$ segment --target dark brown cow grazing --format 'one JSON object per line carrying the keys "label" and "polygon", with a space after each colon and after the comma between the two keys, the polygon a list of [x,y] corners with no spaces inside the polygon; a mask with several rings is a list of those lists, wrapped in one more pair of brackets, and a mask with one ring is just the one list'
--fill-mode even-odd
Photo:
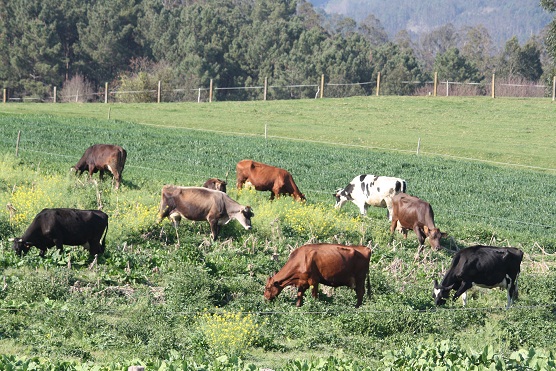
{"label": "dark brown cow grazing", "polygon": [[220,191],[226,193],[226,188],[227,182],[219,179],[217,178],[209,178],[203,185],[204,188],[206,188]]}
{"label": "dark brown cow grazing", "polygon": [[34,219],[21,238],[15,238],[13,248],[18,255],[28,252],[31,246],[36,246],[40,251],[40,256],[44,257],[47,249],[56,246],[62,253],[64,244],[72,246],[81,245],[86,247],[91,255],[100,254],[104,253],[105,249],[105,240],[108,227],[108,216],[104,212],[97,210],[84,210],[64,208],[57,208],[55,209],[44,209],[36,215]]}
{"label": "dark brown cow grazing", "polygon": [[291,174],[286,170],[250,160],[242,160],[236,165],[237,187],[240,190],[247,181],[251,183],[256,190],[261,191],[271,191],[271,200],[282,195],[292,195],[296,201],[305,200],[305,195],[301,193],[295,183]]}
{"label": "dark brown cow grazing", "polygon": [[115,188],[118,189],[121,183],[123,170],[125,165],[127,154],[126,150],[121,147],[116,145],[100,144],[95,144],[87,149],[81,158],[72,169],[76,171],[76,174],[81,175],[83,172],[88,171],[90,179],[94,173],[99,172],[99,179],[103,181],[104,171],[108,170],[113,174],[115,181]]}
{"label": "dark brown cow grazing", "polygon": [[370,285],[368,277],[371,250],[364,246],[348,246],[336,244],[308,244],[298,248],[291,253],[289,259],[281,270],[273,276],[268,278],[263,296],[268,300],[274,299],[282,291],[285,286],[294,286],[298,288],[296,307],[302,306],[304,292],[312,285],[312,296],[317,299],[319,283],[333,287],[345,286],[355,289],[357,297],[356,309],[361,305],[365,291],[365,280],[367,276],[367,290],[370,294]]}
{"label": "dark brown cow grazing", "polygon": [[[446,233],[441,233],[439,229],[435,227],[433,210],[429,203],[418,198],[404,193],[399,193],[392,198],[393,208],[392,220],[390,230],[392,234],[396,228],[401,227],[405,238],[407,238],[407,230],[412,229],[416,234],[420,244],[423,245],[427,236],[432,247],[436,249],[440,248],[440,238],[446,236]],[[399,221],[400,227],[397,226]]]}
{"label": "dark brown cow grazing", "polygon": [[254,215],[250,206],[245,206],[241,205],[222,192],[201,187],[182,187],[170,185],[165,185],[162,190],[161,201],[159,212],[158,222],[167,217],[172,220],[175,227],[178,227],[182,217],[195,221],[208,221],[210,225],[212,238],[216,239],[218,235],[221,225],[227,224],[230,220],[235,219],[247,230],[251,229],[251,219]]}

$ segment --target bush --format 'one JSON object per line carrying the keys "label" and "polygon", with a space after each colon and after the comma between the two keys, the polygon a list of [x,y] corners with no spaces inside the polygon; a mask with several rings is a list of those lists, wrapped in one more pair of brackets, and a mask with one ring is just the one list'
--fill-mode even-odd
{"label": "bush", "polygon": [[83,76],[79,74],[77,74],[70,79],[65,81],[61,90],[60,91],[60,100],[63,102],[77,102],[81,103],[88,102],[92,102],[95,98],[95,92],[92,83]]}

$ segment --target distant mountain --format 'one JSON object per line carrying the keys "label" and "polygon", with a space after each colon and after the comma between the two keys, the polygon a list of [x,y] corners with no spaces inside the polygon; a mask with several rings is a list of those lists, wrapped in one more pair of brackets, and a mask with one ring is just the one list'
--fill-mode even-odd
{"label": "distant mountain", "polygon": [[552,16],[543,10],[540,5],[540,0],[415,0],[411,1],[403,0],[309,0],[315,7],[323,9],[328,14],[341,14],[360,22],[370,14],[378,18],[391,38],[400,30],[407,30],[415,39],[445,24],[451,23],[458,29],[467,26],[475,26],[481,24],[487,28],[494,44],[497,48],[502,48],[506,42],[514,36],[518,37],[520,43],[524,43],[533,35],[539,35],[543,29],[552,20]]}

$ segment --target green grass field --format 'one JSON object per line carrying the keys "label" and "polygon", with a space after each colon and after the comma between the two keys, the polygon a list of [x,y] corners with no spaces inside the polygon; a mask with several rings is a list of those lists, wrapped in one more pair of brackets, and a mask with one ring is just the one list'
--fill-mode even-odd
{"label": "green grass field", "polygon": [[[218,357],[239,355],[252,366],[285,369],[355,369],[416,368],[417,360],[423,365],[458,361],[456,369],[469,369],[471,364],[489,367],[499,361],[509,370],[519,357],[521,367],[554,362],[556,281],[555,264],[556,167],[554,161],[554,105],[548,100],[514,99],[376,97],[294,101],[116,105],[90,104],[4,104],[0,113],[0,202],[13,208],[0,208],[0,358],[0,366],[16,365],[15,354],[28,362],[38,356],[55,369],[67,367],[54,361],[102,364],[107,370],[120,369],[139,359],[157,369],[163,360],[180,369],[194,361],[218,369],[244,369]],[[370,276],[372,295],[354,310],[355,294],[351,289],[322,290],[318,301],[307,295],[303,308],[294,308],[295,291],[284,291],[274,302],[265,302],[262,295],[265,279],[284,265],[290,250],[310,241],[364,244],[373,247]],[[404,241],[399,234],[390,235],[385,209],[369,208],[369,217],[360,217],[353,203],[334,211],[332,193],[360,173],[398,176],[408,180],[408,192],[429,201],[434,208],[436,224],[450,236],[442,241],[444,251],[419,250],[413,233]],[[519,300],[511,310],[503,310],[506,294],[498,290],[474,289],[465,310],[460,301],[435,309],[430,295],[433,281],[447,268],[454,250],[477,243],[519,247],[524,250]],[[21,259],[13,254],[8,238],[20,235],[42,207],[96,208],[101,205],[110,217],[107,251],[95,264],[81,247],[49,252],[46,259],[39,259],[36,249]],[[154,223],[163,184],[200,185],[209,177],[227,177],[231,197],[254,208],[253,231],[247,233],[234,221],[223,228],[220,241],[210,242],[207,223],[181,223],[178,239],[170,222]],[[235,164],[246,157],[289,169],[308,202],[302,205],[285,198],[269,202],[269,194],[235,190]],[[68,172],[89,145],[102,142],[120,144],[129,151],[121,191],[112,191],[109,180],[98,184]],[[19,157],[13,155],[20,130]]]}

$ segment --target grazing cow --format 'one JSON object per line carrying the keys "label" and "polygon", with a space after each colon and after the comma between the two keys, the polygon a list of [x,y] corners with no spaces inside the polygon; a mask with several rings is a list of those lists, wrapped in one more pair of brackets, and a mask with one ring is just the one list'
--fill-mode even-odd
{"label": "grazing cow", "polygon": [[220,191],[226,193],[226,188],[227,182],[219,179],[217,178],[209,178],[203,185],[204,188],[206,188]]}
{"label": "grazing cow", "polygon": [[427,236],[432,247],[436,249],[440,249],[440,238],[446,237],[446,234],[441,232],[438,228],[435,227],[434,216],[433,210],[429,203],[418,198],[404,193],[398,193],[392,198],[393,210],[390,231],[392,234],[395,229],[400,229],[406,239],[407,237],[407,230],[411,229],[416,233],[420,246],[422,246]]}
{"label": "grazing cow", "polygon": [[108,170],[113,174],[115,181],[115,188],[118,189],[121,183],[123,170],[125,165],[127,154],[126,150],[121,147],[116,145],[100,144],[95,144],[87,149],[81,158],[72,169],[79,175],[86,171],[88,171],[90,179],[94,173],[99,172],[99,179],[103,181],[104,171]]}
{"label": "grazing cow", "polygon": [[291,174],[286,170],[250,160],[242,160],[236,165],[237,187],[240,190],[247,181],[258,191],[271,191],[271,200],[282,195],[292,195],[296,201],[305,200],[305,195],[301,193],[295,183]]}
{"label": "grazing cow", "polygon": [[105,249],[105,239],[108,228],[108,216],[104,212],[97,210],[83,210],[64,208],[57,208],[53,209],[44,209],[36,215],[34,219],[21,238],[15,238],[13,248],[18,255],[28,252],[31,246],[36,246],[40,251],[40,256],[44,257],[47,249],[56,246],[62,253],[64,245],[76,246],[81,245],[88,249],[91,255],[100,254],[104,253]]}
{"label": "grazing cow", "polygon": [[208,221],[210,225],[212,239],[216,239],[218,235],[221,225],[227,224],[230,220],[235,219],[247,230],[251,229],[251,219],[254,215],[250,206],[243,206],[232,199],[226,194],[222,192],[201,187],[182,187],[169,185],[165,185],[162,190],[160,209],[159,210],[158,222],[167,217],[171,220],[176,228],[178,227],[182,217],[194,221]]}
{"label": "grazing cow", "polygon": [[336,199],[335,208],[339,209],[348,201],[352,201],[359,208],[361,215],[366,215],[368,206],[387,208],[387,216],[391,221],[392,211],[392,197],[397,193],[406,191],[406,181],[402,179],[393,177],[379,176],[368,174],[364,174],[355,177],[345,188],[337,189],[334,195]]}
{"label": "grazing cow", "polygon": [[280,271],[273,276],[268,278],[263,296],[268,300],[274,299],[286,286],[294,286],[298,288],[296,307],[302,306],[304,292],[312,285],[312,296],[317,299],[319,283],[333,287],[345,286],[355,289],[357,297],[356,309],[361,305],[365,291],[365,277],[367,277],[367,291],[370,295],[370,285],[368,277],[371,249],[364,246],[348,246],[336,244],[308,244],[298,248],[291,253],[289,259]]}
{"label": "grazing cow", "polygon": [[500,287],[502,289],[507,289],[507,308],[509,308],[513,300],[517,298],[518,290],[517,283],[523,254],[521,250],[512,247],[502,248],[490,246],[476,245],[460,250],[454,256],[450,268],[446,273],[440,285],[434,280],[433,297],[436,305],[444,305],[451,289],[455,290],[453,301],[462,296],[464,307],[466,303],[466,291],[474,285],[481,287],[490,288]]}

